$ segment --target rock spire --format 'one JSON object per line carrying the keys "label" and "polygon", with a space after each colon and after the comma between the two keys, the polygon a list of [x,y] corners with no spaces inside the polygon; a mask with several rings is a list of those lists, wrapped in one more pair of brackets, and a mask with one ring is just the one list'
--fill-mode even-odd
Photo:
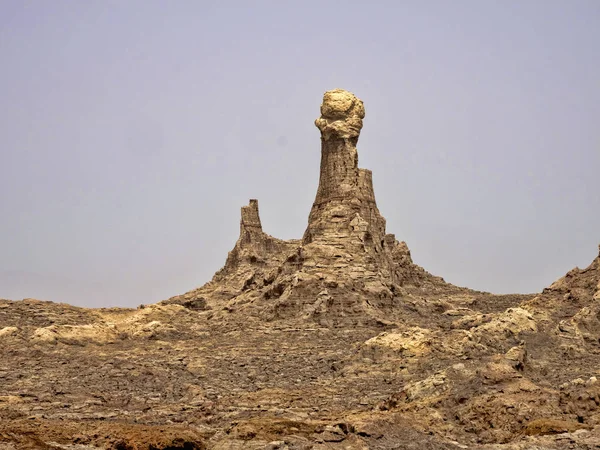
{"label": "rock spire", "polygon": [[[348,264],[374,273],[379,272],[391,283],[396,282],[392,251],[396,245],[396,239],[391,235],[386,237],[385,220],[380,214],[376,204],[372,181],[372,171],[358,167],[358,152],[356,147],[365,115],[364,103],[350,92],[338,89],[325,92],[321,108],[321,116],[314,122],[321,133],[321,160],[319,184],[315,200],[309,216],[309,222],[303,238],[303,244],[309,254],[313,252],[316,260]],[[363,276],[361,269],[352,273]],[[334,259],[328,258],[332,250]],[[409,254],[405,251],[405,257],[410,258]]]}
{"label": "rock spire", "polygon": [[362,101],[348,91],[337,89],[325,92],[320,110],[321,114],[314,123],[321,133],[321,160],[319,182],[315,199],[309,215],[307,228],[301,240],[279,240],[263,232],[257,200],[253,199],[241,209],[240,235],[224,266],[209,283],[195,290],[167,301],[191,306],[200,305],[229,311],[242,309],[266,318],[298,316],[336,321],[343,317],[361,318],[393,308],[399,292],[425,284],[436,286],[441,289],[457,289],[413,264],[408,248],[404,242],[398,242],[393,234],[386,234],[386,222],[379,212],[375,198],[371,171],[358,167],[357,143],[365,116],[365,109]]}
{"label": "rock spire", "polygon": [[309,223],[303,239],[304,245],[317,240],[330,242],[333,237],[347,237],[363,227],[370,237],[381,241],[385,232],[385,221],[380,215],[376,205],[372,182],[372,175],[369,170],[358,168],[358,153],[356,147],[365,115],[365,110],[362,101],[348,91],[337,89],[325,93],[321,107],[321,116],[314,122],[321,133],[321,160],[319,184],[315,200],[309,218]]}

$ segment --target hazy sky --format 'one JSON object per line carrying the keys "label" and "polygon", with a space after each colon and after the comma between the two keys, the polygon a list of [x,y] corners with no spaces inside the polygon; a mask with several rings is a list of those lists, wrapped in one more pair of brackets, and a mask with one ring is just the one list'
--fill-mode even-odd
{"label": "hazy sky", "polygon": [[202,285],[221,267],[239,232],[239,207],[258,197],[264,231],[279,238],[300,238],[319,182],[320,134],[314,126],[323,92],[335,88],[349,89],[365,102],[366,116],[358,147],[360,166],[373,170],[376,196],[389,231],[407,242],[416,263],[453,283],[498,293],[539,291],[574,266],[586,267],[598,253],[600,231],[600,0],[344,1],[59,1],[0,0],[0,297],[16,299],[31,297],[88,306],[133,305],[158,301]]}

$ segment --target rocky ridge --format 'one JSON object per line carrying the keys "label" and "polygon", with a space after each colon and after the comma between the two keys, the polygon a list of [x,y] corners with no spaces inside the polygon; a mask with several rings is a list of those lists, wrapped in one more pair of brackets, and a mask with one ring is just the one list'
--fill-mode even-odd
{"label": "rocky ridge", "polygon": [[321,169],[318,189],[303,239],[282,241],[263,232],[256,199],[241,209],[240,235],[223,268],[204,286],[161,303],[133,308],[88,309],[30,299],[20,301],[0,300],[0,450],[30,449],[127,450],[207,449],[354,450],[428,449],[545,450],[600,448],[600,253],[586,269],[575,268],[538,294],[494,295],[454,286],[413,264],[407,245],[388,233],[375,201],[370,171],[359,168],[356,147],[365,113],[363,103],[347,91],[336,90],[325,93],[317,126],[321,133]]}

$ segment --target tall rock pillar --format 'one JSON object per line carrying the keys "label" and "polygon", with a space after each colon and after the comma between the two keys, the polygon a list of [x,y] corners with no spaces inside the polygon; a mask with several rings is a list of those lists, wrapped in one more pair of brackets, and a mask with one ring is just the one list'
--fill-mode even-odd
{"label": "tall rock pillar", "polygon": [[321,107],[321,116],[314,122],[321,133],[321,160],[319,184],[315,200],[309,216],[309,223],[303,238],[304,245],[316,242],[338,245],[340,239],[348,238],[357,241],[374,241],[381,247],[385,233],[385,219],[380,215],[376,205],[372,183],[372,173],[368,170],[358,168],[358,155],[356,147],[365,116],[364,103],[353,94],[344,90],[336,89],[325,93]]}

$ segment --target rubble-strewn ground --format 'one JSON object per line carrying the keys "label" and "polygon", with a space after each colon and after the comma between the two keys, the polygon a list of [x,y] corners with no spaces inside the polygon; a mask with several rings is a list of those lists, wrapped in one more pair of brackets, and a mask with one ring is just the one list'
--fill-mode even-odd
{"label": "rubble-strewn ground", "polygon": [[598,300],[599,265],[597,260],[585,271],[574,270],[538,296],[494,296],[487,294],[421,297],[409,293],[394,300],[394,312],[385,314],[386,320],[353,326],[327,327],[306,319],[267,321],[252,319],[229,308],[198,311],[172,304],[152,305],[135,309],[86,309],[36,300],[0,301],[0,449],[27,448],[113,449],[236,448],[342,449],[467,448],[527,449],[598,448],[600,444],[600,375],[599,352],[600,324]]}

